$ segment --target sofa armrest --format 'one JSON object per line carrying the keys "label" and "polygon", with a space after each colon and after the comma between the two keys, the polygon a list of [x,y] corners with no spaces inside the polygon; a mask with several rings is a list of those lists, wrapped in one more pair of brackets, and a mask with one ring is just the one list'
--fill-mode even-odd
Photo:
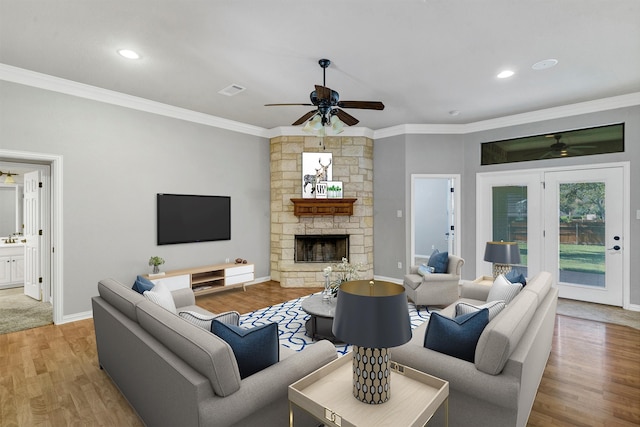
{"label": "sofa armrest", "polygon": [[391,350],[391,359],[398,363],[418,370],[448,381],[451,389],[477,398],[501,407],[514,408],[518,406],[519,385],[517,377],[505,373],[498,375],[490,375],[476,369],[474,363],[469,362],[428,349],[411,342]]}
{"label": "sofa armrest", "polygon": [[171,291],[172,297],[173,295],[174,302],[177,308],[195,305],[195,295],[190,287]]}
{"label": "sofa armrest", "polygon": [[279,401],[288,399],[288,386],[337,358],[335,346],[328,341],[321,340],[299,352],[242,380],[240,390],[222,399],[213,399],[202,404],[203,425],[233,425],[247,416]]}
{"label": "sofa armrest", "polygon": [[459,276],[454,274],[440,273],[434,273],[430,274],[425,274],[422,279],[423,283],[436,282],[442,282],[459,281]]}
{"label": "sofa armrest", "polygon": [[409,274],[418,274],[418,270],[419,266],[417,265],[412,265],[410,268],[408,275]]}
{"label": "sofa armrest", "polygon": [[465,298],[483,301],[486,301],[490,291],[491,287],[486,285],[470,282],[461,284],[460,297]]}

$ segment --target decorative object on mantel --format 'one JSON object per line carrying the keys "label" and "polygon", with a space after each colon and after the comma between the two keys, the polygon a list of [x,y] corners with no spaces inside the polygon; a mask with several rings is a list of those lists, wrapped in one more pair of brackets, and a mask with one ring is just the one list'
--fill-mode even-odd
{"label": "decorative object on mantel", "polygon": [[345,216],[349,216],[353,215],[353,204],[358,200],[355,198],[329,199],[302,199],[292,198],[291,200],[294,205],[294,215],[299,216],[317,216],[324,215]]}
{"label": "decorative object on mantel", "polygon": [[395,283],[380,281],[357,280],[344,283],[339,290],[332,331],[335,337],[342,341],[353,345],[353,396],[360,401],[369,404],[381,404],[387,402],[391,395],[391,360],[389,348],[401,345],[409,341],[412,335],[410,319],[404,287]]}
{"label": "decorative object on mantel", "polygon": [[511,265],[518,264],[521,262],[520,258],[519,245],[515,242],[506,242],[502,241],[498,242],[493,241],[486,243],[484,257],[484,261],[493,262],[493,275],[495,280],[500,274],[506,274],[512,269]]}
{"label": "decorative object on mantel", "polygon": [[236,264],[247,264],[247,260],[245,259],[240,258],[236,258],[235,261]]}
{"label": "decorative object on mantel", "polygon": [[156,275],[160,275],[159,266],[165,263],[164,259],[158,256],[151,256],[149,260],[149,266],[152,266],[152,274]]}
{"label": "decorative object on mantel", "polygon": [[328,181],[332,179],[332,153],[302,153],[302,198],[316,198],[316,186],[322,181]]}
{"label": "decorative object on mantel", "polygon": [[327,190],[328,184],[327,186],[327,181],[321,181],[316,184],[316,186],[315,195],[316,199],[326,199],[327,197]]}
{"label": "decorative object on mantel", "polygon": [[342,181],[328,181],[327,184],[327,198],[333,199],[338,198],[342,198],[343,192],[343,185]]}

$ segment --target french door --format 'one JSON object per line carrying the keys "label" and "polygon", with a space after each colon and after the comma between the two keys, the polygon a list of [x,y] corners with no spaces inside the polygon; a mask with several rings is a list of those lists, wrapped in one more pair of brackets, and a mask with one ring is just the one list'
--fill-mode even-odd
{"label": "french door", "polygon": [[545,204],[545,258],[544,263],[550,271],[556,272],[556,279],[561,297],[618,306],[622,306],[623,298],[623,253],[624,249],[623,232],[624,217],[623,212],[623,168],[604,168],[600,169],[550,172],[545,174],[546,197]]}
{"label": "french door", "polygon": [[628,280],[628,257],[624,252],[624,236],[628,229],[628,219],[624,205],[626,187],[625,166],[613,166],[566,170],[557,169],[501,173],[479,174],[477,182],[477,274],[488,275],[492,266],[482,260],[484,244],[491,240],[518,241],[521,253],[521,265],[515,267],[529,277],[542,270],[553,273],[561,297],[618,306],[623,306],[625,284]]}

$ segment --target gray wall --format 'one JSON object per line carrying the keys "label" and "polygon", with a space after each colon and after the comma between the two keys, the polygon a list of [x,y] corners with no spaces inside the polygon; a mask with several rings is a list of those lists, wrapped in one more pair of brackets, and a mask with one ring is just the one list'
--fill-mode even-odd
{"label": "gray wall", "polygon": [[[465,260],[463,279],[474,279],[475,267],[476,204],[475,200],[476,174],[480,172],[502,171],[629,161],[631,166],[630,235],[626,237],[625,249],[630,252],[631,304],[640,304],[640,265],[636,262],[640,249],[640,220],[636,219],[636,210],[640,209],[640,113],[640,107],[631,107],[523,125],[508,127],[462,135],[405,135],[375,140],[374,158],[396,151],[404,153],[403,163],[376,162],[374,181],[374,189],[378,188],[378,180],[382,177],[390,182],[398,183],[400,179],[397,175],[402,175],[405,187],[404,202],[407,213],[410,205],[410,176],[415,173],[427,173],[461,174],[461,205],[457,211],[461,216],[461,228],[457,235],[461,242],[461,255]],[[480,166],[480,143],[491,141],[608,124],[625,122],[625,153],[526,162],[502,165]],[[404,215],[404,235],[394,235],[388,232],[382,240],[374,232],[375,240],[374,248],[376,260],[398,256],[395,248],[404,244],[407,259],[410,255],[410,242],[408,238],[410,231],[410,217]],[[376,265],[375,274],[401,280],[404,273],[386,264]],[[388,201],[379,198],[375,191],[375,209],[382,211],[390,210],[391,206],[382,206]],[[384,227],[376,223],[374,231]]]}
{"label": "gray wall", "polygon": [[[404,136],[397,136],[374,142],[374,189],[374,225],[373,229],[374,241],[374,276],[401,277],[404,273],[408,257],[406,247],[408,234],[405,227],[408,214],[406,207],[406,195],[404,190],[407,185],[403,171],[405,166],[405,149]],[[397,210],[402,210],[402,217],[398,219]],[[403,269],[398,269],[398,262],[402,262]]]}
{"label": "gray wall", "polygon": [[[241,257],[255,263],[257,278],[269,276],[269,144],[267,139],[237,133],[21,85],[0,81],[0,149],[63,155],[63,201],[64,297],[63,316],[90,311],[90,297],[97,294],[97,281],[107,276],[132,284],[136,275],[149,273],[148,260],[151,255],[162,256],[167,262],[162,268],[168,270],[224,262],[225,258]],[[156,246],[156,192],[232,196],[232,239],[228,241]]]}

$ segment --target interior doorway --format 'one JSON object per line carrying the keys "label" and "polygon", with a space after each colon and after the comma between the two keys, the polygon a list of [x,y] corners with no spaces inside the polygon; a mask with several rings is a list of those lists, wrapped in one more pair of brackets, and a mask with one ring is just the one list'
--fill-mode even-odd
{"label": "interior doorway", "polygon": [[49,154],[4,150],[0,150],[0,161],[21,164],[26,168],[37,168],[46,169],[47,173],[43,175],[46,202],[44,206],[42,219],[43,223],[43,234],[41,255],[43,270],[41,275],[43,279],[43,300],[51,302],[53,309],[53,322],[59,324],[64,322],[63,315],[62,269],[63,251],[61,236],[62,236],[62,156]]}
{"label": "interior doorway", "polygon": [[416,265],[425,262],[434,250],[456,254],[460,254],[459,239],[457,233],[459,229],[459,216],[457,212],[460,194],[459,187],[460,175],[411,174],[411,264]]}

